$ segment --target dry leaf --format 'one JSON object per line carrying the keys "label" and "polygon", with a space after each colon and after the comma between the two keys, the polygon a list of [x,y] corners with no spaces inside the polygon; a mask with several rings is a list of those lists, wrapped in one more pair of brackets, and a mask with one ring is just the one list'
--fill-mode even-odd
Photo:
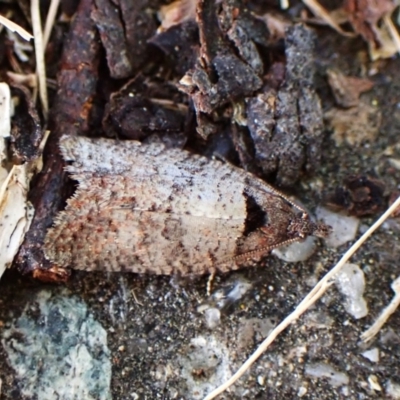
{"label": "dry leaf", "polygon": [[333,130],[333,138],[338,145],[342,144],[344,142],[350,145],[357,145],[364,141],[373,141],[377,136],[381,122],[381,112],[376,108],[360,101],[359,106],[343,110],[344,109],[333,108],[326,112],[324,116],[330,126]]}
{"label": "dry leaf", "polygon": [[336,101],[337,105],[347,108],[357,106],[359,102],[359,98],[360,94],[371,89],[374,84],[371,80],[350,76],[346,76],[336,71],[332,70],[328,70],[327,73],[328,77],[328,81]]}
{"label": "dry leaf", "polygon": [[385,14],[389,14],[394,10],[395,6],[392,0],[345,0],[343,8],[348,14],[349,22],[352,24],[354,31],[363,36],[368,43],[373,44],[377,47],[381,47],[380,36],[378,30],[378,23]]}
{"label": "dry leaf", "polygon": [[28,230],[34,214],[32,206],[27,201],[27,196],[29,187],[29,183],[27,171],[27,165],[14,166],[3,183],[0,189],[0,223],[2,228],[0,232],[0,277],[6,268],[10,266],[23,240],[25,233]]}
{"label": "dry leaf", "polygon": [[31,205],[27,200],[27,196],[29,188],[29,182],[32,171],[40,166],[38,158],[31,163],[27,163],[13,167],[7,159],[7,143],[11,128],[10,124],[12,109],[12,104],[9,86],[4,83],[0,83],[0,97],[2,100],[0,103],[0,160],[1,164],[0,171],[0,225],[2,228],[0,231],[0,278],[8,266],[10,266],[17,252],[26,232],[29,228],[34,213]]}

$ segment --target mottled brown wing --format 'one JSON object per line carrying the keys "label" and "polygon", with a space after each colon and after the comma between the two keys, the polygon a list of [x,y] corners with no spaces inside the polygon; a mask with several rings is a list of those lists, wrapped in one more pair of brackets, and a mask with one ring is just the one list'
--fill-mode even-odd
{"label": "mottled brown wing", "polygon": [[[168,213],[145,211],[133,211],[128,209],[104,207],[96,213],[90,212],[71,218],[66,214],[62,225],[56,226],[46,237],[46,252],[48,257],[58,265],[69,266],[76,269],[89,270],[127,271],[139,273],[168,274],[202,274],[215,270],[215,263],[230,258],[235,252],[237,239],[243,232],[243,220],[196,217],[189,215],[181,216]],[[232,269],[236,268],[232,260]]]}
{"label": "mottled brown wing", "polygon": [[284,241],[287,225],[292,215],[291,207],[274,189],[255,177],[235,167],[175,149],[166,149],[162,144],[142,145],[136,142],[121,142],[67,137],[62,140],[62,149],[65,160],[74,162],[67,169],[79,183],[78,189],[73,197],[69,200],[65,211],[60,213],[45,239],[45,253],[51,261],[61,266],[90,270],[96,269],[164,274],[179,273],[183,275],[188,273],[201,274],[218,269],[224,271],[238,268],[237,262],[244,263],[247,256],[260,255]]}

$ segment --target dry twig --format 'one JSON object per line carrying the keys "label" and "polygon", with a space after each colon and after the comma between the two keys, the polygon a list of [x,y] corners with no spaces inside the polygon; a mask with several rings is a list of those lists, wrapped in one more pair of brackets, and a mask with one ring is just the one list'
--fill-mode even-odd
{"label": "dry twig", "polygon": [[32,26],[34,34],[35,50],[36,64],[38,80],[39,92],[40,97],[42,105],[44,117],[47,119],[48,111],[48,101],[46,81],[46,70],[44,56],[44,45],[40,14],[39,4],[39,0],[31,0],[31,8]]}
{"label": "dry twig", "polygon": [[361,338],[365,343],[373,339],[388,319],[396,310],[400,304],[400,276],[392,283],[391,287],[395,293],[395,295],[389,305],[383,310],[381,314],[370,328],[365,331],[361,336]]}
{"label": "dry twig", "polygon": [[303,2],[314,14],[315,15],[320,18],[324,21],[335,30],[339,33],[345,36],[351,37],[355,35],[353,33],[344,31],[337,22],[333,19],[328,11],[324,8],[315,0],[302,0]]}
{"label": "dry twig", "polygon": [[5,17],[1,15],[0,16],[0,23],[13,32],[15,32],[19,34],[22,38],[28,41],[30,41],[33,37],[31,34],[21,27],[12,21]]}
{"label": "dry twig", "polygon": [[50,36],[52,30],[54,25],[55,20],[58,10],[60,2],[60,0],[52,0],[50,4],[46,19],[44,31],[43,36],[43,45],[44,49],[46,49]]}

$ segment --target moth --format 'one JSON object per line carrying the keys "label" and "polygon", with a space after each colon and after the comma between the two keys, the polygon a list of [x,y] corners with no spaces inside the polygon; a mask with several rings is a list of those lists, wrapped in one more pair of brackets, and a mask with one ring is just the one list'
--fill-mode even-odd
{"label": "moth", "polygon": [[187,151],[167,148],[161,143],[144,144],[134,141],[120,141],[70,136],[62,136],[60,145],[63,158],[71,164],[65,168],[79,184],[75,193],[67,202],[67,206],[56,218],[54,225],[45,236],[44,251],[47,258],[59,266],[83,270],[129,271],[139,273],[188,275],[230,271],[246,266],[266,255],[274,248],[302,240],[309,235],[324,237],[328,231],[327,225],[312,222],[306,212],[272,187],[253,175],[232,165],[193,154]]}

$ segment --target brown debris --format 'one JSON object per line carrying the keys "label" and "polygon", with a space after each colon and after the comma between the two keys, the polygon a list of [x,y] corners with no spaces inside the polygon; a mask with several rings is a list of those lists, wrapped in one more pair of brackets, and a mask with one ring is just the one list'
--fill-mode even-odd
{"label": "brown debris", "polygon": [[[393,0],[345,0],[340,8],[330,11],[328,11],[321,6],[317,0],[302,0],[306,4],[319,19],[301,18],[305,22],[310,22],[319,24],[322,22],[330,26],[342,35],[349,37],[354,36],[357,34],[361,35],[368,44],[370,57],[373,61],[380,58],[389,58],[400,51],[400,36],[392,20],[392,13],[399,4]],[[355,33],[352,33],[342,30],[341,25],[347,22],[351,24]]]}
{"label": "brown debris", "polygon": [[162,51],[165,56],[167,64],[179,76],[181,77],[190,69],[194,68],[200,46],[197,23],[194,21],[188,21],[183,23],[173,26],[149,39],[149,43],[155,46]]}
{"label": "brown debris", "polygon": [[[207,138],[221,129],[221,125],[225,125],[231,121],[231,136],[241,163],[247,170],[254,172],[262,172],[280,185],[289,186],[298,179],[303,171],[310,171],[318,165],[320,145],[323,135],[322,113],[318,97],[313,89],[315,72],[313,48],[315,38],[311,31],[303,27],[290,29],[285,43],[286,65],[278,58],[265,72],[265,67],[268,63],[260,49],[267,49],[271,44],[269,32],[264,20],[254,18],[242,4],[234,0],[225,0],[218,5],[211,1],[205,0],[198,3],[197,13],[200,41],[200,53],[197,62],[180,80],[179,88],[189,95],[196,113],[197,131],[202,137]],[[166,55],[173,53],[173,40],[163,47],[161,37],[169,31],[152,38],[152,42],[164,51]],[[192,44],[187,52],[183,52],[192,62],[196,49]],[[170,28],[169,40],[173,38],[172,29],[183,29],[187,22]],[[273,99],[273,104],[263,104],[263,98]]]}
{"label": "brown debris", "polygon": [[372,88],[374,84],[371,80],[350,76],[346,76],[339,72],[331,70],[327,70],[328,81],[330,86],[336,102],[340,106],[347,108],[357,106],[359,102],[359,98],[361,93],[368,91]]}
{"label": "brown debris", "polygon": [[359,102],[358,106],[347,109],[332,108],[323,115],[333,132],[332,137],[338,145],[342,144],[344,142],[350,145],[358,145],[364,141],[368,141],[372,142],[378,134],[382,118],[381,113],[378,108],[370,105],[363,102]]}
{"label": "brown debris", "polygon": [[[319,161],[320,148],[323,137],[323,130],[322,111],[319,98],[314,89],[314,82],[315,70],[313,49],[315,37],[311,30],[300,24],[288,30],[286,41],[286,63],[285,80],[278,90],[266,87],[262,94],[247,100],[248,127],[254,142],[256,159],[264,174],[269,175],[274,174],[278,185],[287,186],[292,185],[300,176],[303,170],[310,171],[318,165]],[[278,64],[271,81],[275,86],[279,86],[280,64]]]}
{"label": "brown debris", "polygon": [[43,135],[41,124],[38,114],[29,92],[24,86],[14,85],[10,87],[12,96],[18,98],[18,104],[11,123],[11,150],[15,158],[14,162],[18,164],[33,160],[38,157],[39,148]]}
{"label": "brown debris", "polygon": [[132,74],[132,66],[128,55],[130,49],[127,48],[124,29],[120,16],[118,7],[112,2],[108,0],[95,0],[96,8],[91,14],[91,16],[96,25],[99,32],[102,43],[105,50],[111,77],[117,79],[126,78]]}
{"label": "brown debris", "polygon": [[122,136],[129,139],[140,140],[153,133],[178,133],[184,130],[185,116],[178,106],[182,94],[177,92],[176,88],[170,85],[152,84],[151,80],[146,80],[139,75],[122,87],[118,92],[114,93],[110,96],[110,100],[105,109],[105,116],[103,120],[103,128],[108,137],[117,137]]}
{"label": "brown debris", "polygon": [[328,195],[325,200],[327,206],[336,211],[347,211],[349,215],[360,217],[363,216],[376,214],[384,208],[385,204],[384,192],[385,186],[383,182],[371,176],[366,175],[364,176],[354,176],[348,177],[340,187],[336,188],[335,192]]}
{"label": "brown debris", "polygon": [[140,66],[146,61],[147,51],[147,40],[155,34],[156,30],[156,25],[151,15],[146,12],[148,5],[147,0],[121,0],[117,2],[109,0],[95,0],[96,7],[93,11],[91,15],[100,33],[101,40],[106,52],[108,65],[111,77],[118,79],[126,78],[134,75]]}
{"label": "brown debris", "polygon": [[[202,113],[211,115],[218,108],[224,106],[236,99],[253,94],[262,84],[260,75],[263,69],[262,63],[254,44],[245,28],[247,21],[252,19],[242,7],[241,3],[234,0],[228,0],[223,3],[223,7],[219,15],[216,3],[211,0],[199,0],[197,8],[197,20],[199,28],[201,48],[200,57],[194,69],[190,70],[180,81],[180,88],[191,97],[196,111],[198,124],[197,131],[205,138],[212,129],[208,128],[201,117]],[[256,21],[248,25],[250,33],[254,28]],[[264,33],[268,34],[265,26],[262,21],[258,21],[264,28]],[[260,34],[253,40],[261,40],[262,35]],[[237,47],[232,49],[231,40]],[[238,48],[239,43],[243,45]]]}
{"label": "brown debris", "polygon": [[[97,72],[100,49],[97,33],[90,16],[93,5],[92,0],[83,0],[80,4],[77,14],[71,26],[71,30],[65,45],[58,80],[59,88],[51,111],[49,124],[51,132],[44,151],[44,166],[42,171],[33,182],[29,197],[35,209],[35,215],[30,228],[16,258],[16,264],[22,273],[31,273],[36,270],[44,269],[48,270],[53,266],[43,257],[42,246],[44,237],[48,228],[52,225],[53,219],[58,210],[62,208],[66,197],[70,194],[65,184],[67,179],[64,169],[64,164],[61,160],[58,143],[60,136],[66,132],[72,135],[87,134],[91,131],[90,118],[93,107],[93,100],[97,84]],[[47,280],[57,281],[66,274],[58,270],[55,274],[51,271],[45,273]]]}
{"label": "brown debris", "polygon": [[390,14],[396,6],[392,0],[345,0],[343,7],[348,14],[349,21],[352,25],[354,30],[364,38],[367,42],[372,43],[378,48],[381,46],[380,40],[380,36],[378,28],[378,23],[385,14]]}
{"label": "brown debris", "polygon": [[32,272],[32,277],[41,281],[46,282],[54,283],[55,282],[67,282],[70,276],[70,272],[68,269],[57,267],[59,266],[55,266],[48,269],[34,269]]}
{"label": "brown debris", "polygon": [[[232,0],[226,0],[217,7],[214,2],[207,0],[198,2],[197,15],[201,47],[199,58],[193,69],[189,70],[180,81],[180,89],[189,95],[195,109],[197,122],[197,132],[205,138],[219,130],[218,124],[227,117],[240,126],[231,126],[232,138],[240,160],[247,170],[255,172],[257,164],[263,174],[274,177],[278,185],[288,186],[294,183],[304,170],[309,171],[318,165],[320,147],[323,135],[322,113],[318,96],[313,89],[315,71],[313,50],[315,37],[310,30],[299,26],[289,30],[285,43],[286,67],[282,67],[280,60],[270,68],[268,74],[264,76],[266,61],[259,50],[260,46],[266,48],[270,45],[268,29],[263,20],[254,18],[244,7],[242,3]],[[254,141],[255,158],[247,137],[246,124]],[[274,106],[261,104],[263,96],[267,98],[274,97]],[[242,109],[243,116],[239,116],[237,111]]]}

